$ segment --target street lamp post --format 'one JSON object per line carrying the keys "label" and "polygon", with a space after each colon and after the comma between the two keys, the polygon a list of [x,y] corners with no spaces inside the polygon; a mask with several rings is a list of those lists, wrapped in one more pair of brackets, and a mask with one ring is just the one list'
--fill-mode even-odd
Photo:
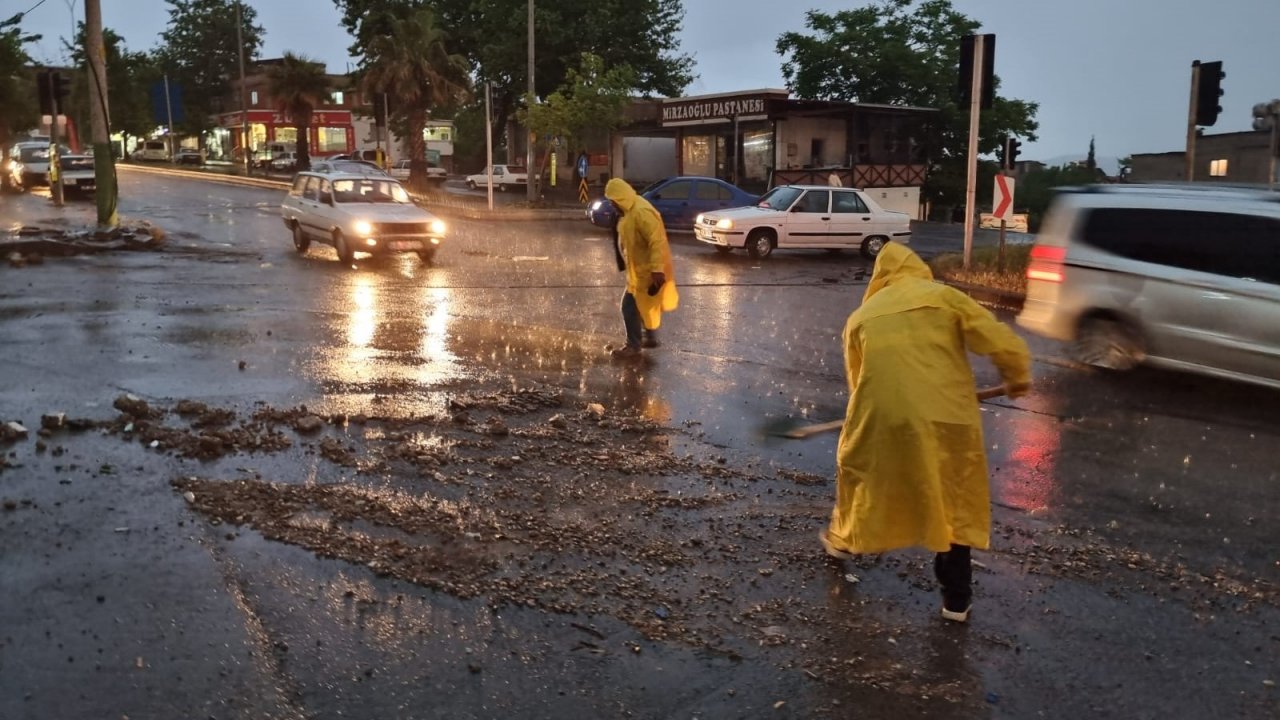
{"label": "street lamp post", "polygon": [[[528,66],[527,70],[528,80],[528,101],[531,105],[535,101],[535,47],[534,43],[535,33],[535,0],[528,0],[528,19],[527,23],[528,43]],[[531,203],[537,199],[537,189],[535,185],[534,160],[534,145],[536,137],[530,128],[527,132],[526,164],[527,190],[527,200]]]}

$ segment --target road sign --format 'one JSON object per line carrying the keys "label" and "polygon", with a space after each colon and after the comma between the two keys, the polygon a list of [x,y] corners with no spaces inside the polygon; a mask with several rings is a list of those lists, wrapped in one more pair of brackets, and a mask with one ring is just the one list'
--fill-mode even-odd
{"label": "road sign", "polygon": [[996,175],[993,196],[993,215],[997,220],[1012,221],[1013,214],[1015,182],[1013,178],[1003,175]]}
{"label": "road sign", "polygon": [[587,178],[588,172],[588,156],[584,153],[579,155],[577,162],[577,172],[579,177],[583,179]]}
{"label": "road sign", "polygon": [[584,178],[580,180],[579,189],[579,201],[585,205],[588,201],[588,187],[587,180]]}

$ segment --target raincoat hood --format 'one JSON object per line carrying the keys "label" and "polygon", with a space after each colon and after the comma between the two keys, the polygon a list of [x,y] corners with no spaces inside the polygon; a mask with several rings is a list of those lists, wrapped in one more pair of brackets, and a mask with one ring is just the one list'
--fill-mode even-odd
{"label": "raincoat hood", "polygon": [[885,244],[878,256],[874,267],[872,277],[863,297],[864,303],[875,294],[895,281],[910,277],[931,281],[933,277],[931,271],[921,258],[908,248],[898,243],[889,242]]}
{"label": "raincoat hood", "polygon": [[635,190],[624,180],[620,178],[614,178],[609,180],[606,185],[605,194],[606,198],[613,201],[621,208],[624,213],[628,213],[632,211],[639,196]]}

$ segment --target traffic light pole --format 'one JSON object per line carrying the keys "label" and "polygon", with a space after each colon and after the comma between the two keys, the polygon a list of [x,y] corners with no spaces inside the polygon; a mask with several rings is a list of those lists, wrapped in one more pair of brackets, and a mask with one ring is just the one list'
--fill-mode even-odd
{"label": "traffic light pole", "polygon": [[58,125],[60,102],[58,95],[57,73],[50,72],[49,89],[49,106],[52,110],[50,128],[49,171],[50,188],[53,203],[59,207],[64,205],[64,189],[62,179],[60,151],[59,153],[60,136]]}
{"label": "traffic light pole", "polygon": [[1193,182],[1195,170],[1196,132],[1197,110],[1199,94],[1200,72],[1200,62],[1196,61],[1192,63],[1192,72],[1185,159],[1185,175],[1187,182]]}
{"label": "traffic light pole", "polygon": [[963,268],[968,271],[971,265],[973,238],[975,227],[978,142],[985,46],[985,36],[976,34],[974,41],[970,98],[970,113],[969,142],[967,163],[966,208],[963,241]]}

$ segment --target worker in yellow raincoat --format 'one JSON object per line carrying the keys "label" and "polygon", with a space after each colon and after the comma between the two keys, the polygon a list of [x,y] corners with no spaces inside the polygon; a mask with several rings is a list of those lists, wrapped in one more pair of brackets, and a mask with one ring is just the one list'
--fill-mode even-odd
{"label": "worker in yellow raincoat", "polygon": [[888,243],[879,255],[861,306],[849,316],[843,334],[850,397],[837,451],[837,493],[829,528],[819,535],[827,554],[840,558],[920,546],[936,553],[935,572],[943,593],[943,618],[964,623],[972,606],[970,548],[988,549],[990,532],[989,482],[975,382],[966,351],[988,356],[998,369],[1008,397],[1024,395],[1030,387],[1030,357],[1026,344],[1011,329],[957,289],[933,282],[931,271],[918,256],[901,244]]}
{"label": "worker in yellow raincoat", "polygon": [[675,310],[678,305],[678,294],[675,282],[672,258],[661,216],[654,207],[622,179],[614,178],[607,183],[605,195],[620,215],[616,226],[615,249],[619,251],[619,270],[626,270],[627,286],[622,301],[622,313],[627,336],[626,345],[611,351],[616,358],[631,358],[639,356],[642,347],[658,347],[655,331],[660,327],[662,313]]}

